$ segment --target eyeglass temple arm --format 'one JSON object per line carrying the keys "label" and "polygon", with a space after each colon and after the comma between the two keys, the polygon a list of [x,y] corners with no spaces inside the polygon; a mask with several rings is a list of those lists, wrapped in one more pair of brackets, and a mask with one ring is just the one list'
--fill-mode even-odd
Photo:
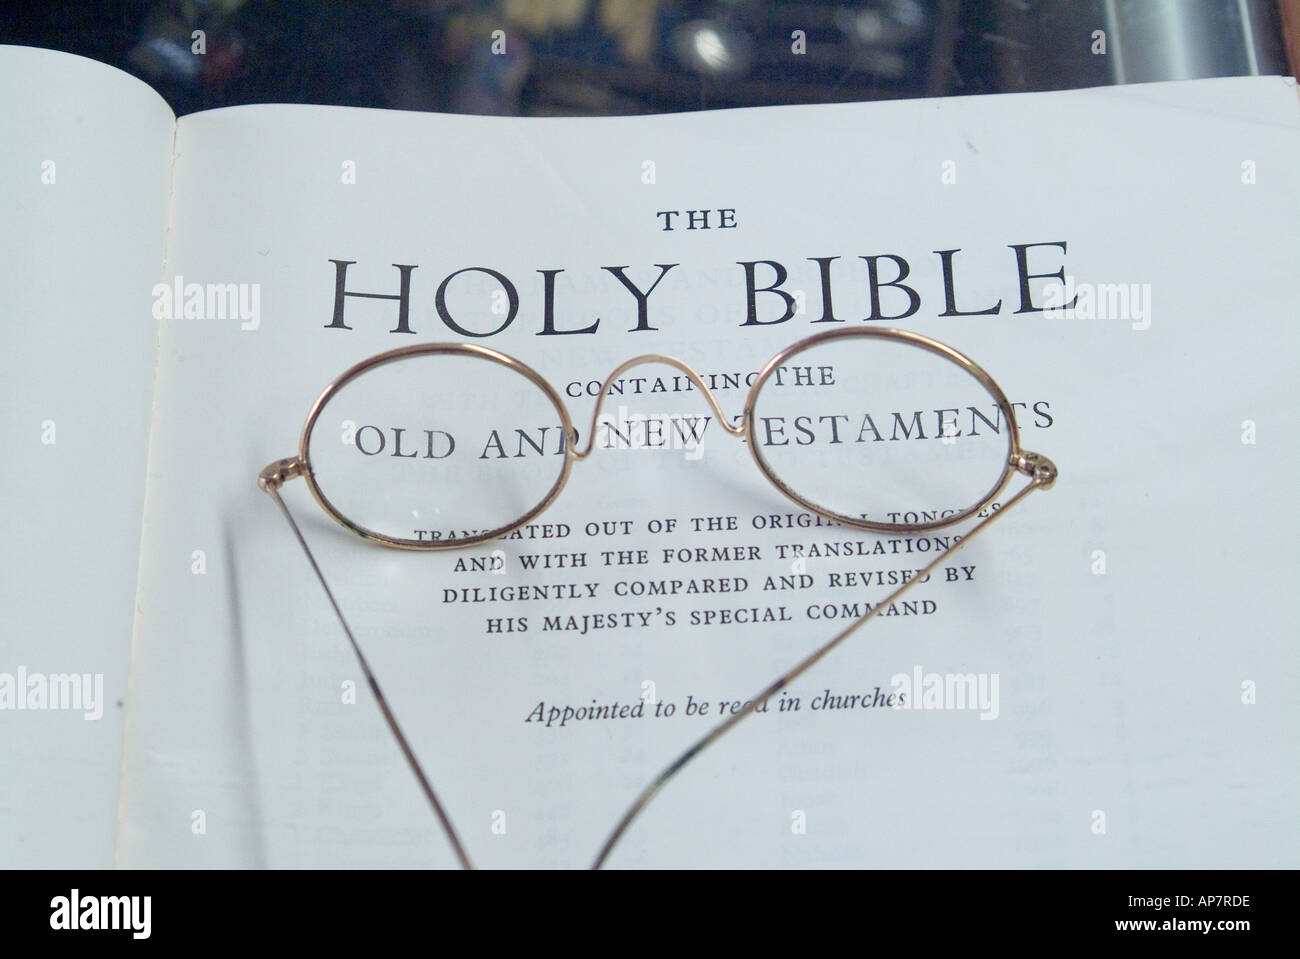
{"label": "eyeglass temple arm", "polygon": [[296,522],[279,494],[279,488],[285,482],[303,474],[303,464],[296,456],[275,461],[260,472],[258,482],[259,488],[270,495],[289,524],[299,544],[302,548],[344,631],[375,699],[408,764],[437,816],[462,868],[473,868],[456,831],[417,759],[373,673]]}
{"label": "eyeglass temple arm", "polygon": [[[685,751],[640,792],[604,843],[591,868],[601,869],[617,843],[640,813],[673,776],[696,756],[754,711],[756,707],[808,670],[848,637],[929,575],[944,561],[1035,490],[1052,488],[1059,473],[1053,462],[1039,453],[1019,451],[1011,456],[1010,465],[1031,480],[999,509],[975,526],[960,540],[939,555],[905,584],[875,605],[870,611],[765,687],[740,712],[729,717]],[[284,482],[302,475],[303,465],[296,456],[275,461],[265,468],[259,476],[259,487],[272,497],[294,533],[341,624],[386,720],[411,768],[436,814],[462,866],[467,869],[472,867],[457,834],[403,733],[299,528],[277,491]]]}
{"label": "eyeglass temple arm", "polygon": [[639,793],[602,846],[591,868],[595,871],[603,866],[616,844],[634,820],[671,778],[696,756],[753,712],[757,706],[780,692],[792,681],[804,673],[856,631],[930,574],[945,560],[1036,489],[1051,489],[1057,477],[1057,470],[1052,461],[1040,454],[1022,450],[1012,455],[1008,463],[1018,471],[1031,477],[1030,482],[1016,493],[998,510],[992,513],[895,591],[873,606],[871,610],[753,696],[741,711],[729,717],[687,749]]}

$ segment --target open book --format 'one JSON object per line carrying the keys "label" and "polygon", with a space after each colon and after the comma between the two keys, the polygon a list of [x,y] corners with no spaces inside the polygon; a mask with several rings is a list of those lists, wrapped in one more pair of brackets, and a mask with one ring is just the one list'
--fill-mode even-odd
{"label": "open book", "polygon": [[[966,353],[997,378],[1020,414],[1021,440],[1055,459],[1062,476],[956,555],[956,572],[916,587],[908,610],[878,618],[698,758],[648,808],[615,851],[611,865],[1295,865],[1296,634],[1300,107],[1294,80],[1268,77],[947,100],[762,109],[623,119],[501,119],[301,106],[246,106],[176,118],[145,84],[98,63],[42,50],[0,48],[3,223],[4,568],[0,581],[0,864],[14,866],[440,866],[455,859],[386,726],[308,562],[256,478],[266,463],[294,453],[311,401],[337,374],[370,355],[410,343],[475,342],[518,358],[557,386],[576,424],[590,421],[604,376],[635,354],[671,353],[711,378],[724,416],[741,416],[745,381],[784,346],[829,327],[885,326],[921,332]],[[282,491],[409,738],[477,866],[585,866],[635,793],[698,736],[923,563],[921,539],[822,526],[762,478],[744,448],[711,423],[705,448],[601,449],[574,470],[562,497],[520,535],[460,551],[414,553],[368,544],[328,518],[299,480]],[[712,417],[700,396],[647,380],[606,401],[633,416],[671,409]],[[935,708],[896,708],[908,688],[934,684]]]}

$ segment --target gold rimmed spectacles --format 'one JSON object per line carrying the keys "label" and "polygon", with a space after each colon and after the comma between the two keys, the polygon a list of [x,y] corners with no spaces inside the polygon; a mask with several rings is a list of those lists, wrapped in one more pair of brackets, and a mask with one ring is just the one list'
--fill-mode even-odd
{"label": "gold rimmed spectacles", "polygon": [[[576,464],[599,447],[627,445],[701,452],[711,418],[676,414],[610,421],[603,402],[623,389],[628,371],[647,363],[670,367],[672,391],[701,394],[721,431],[746,443],[759,470],[781,493],[811,514],[847,527],[880,533],[908,534],[938,530],[975,517],[980,521],[892,592],[778,677],[686,750],[638,795],[607,838],[593,865],[599,868],[637,815],[679,769],[941,565],[950,555],[1034,490],[1051,488],[1058,474],[1051,460],[1022,448],[1014,405],[986,372],[962,353],[929,337],[902,330],[867,328],[819,333],[783,349],[750,377],[743,412],[729,421],[715,397],[716,375],[707,379],[679,359],[663,355],[638,356],[620,365],[601,383],[586,437],[579,436],[559,392],[538,372],[506,354],[474,344],[422,344],[379,353],[349,368],[324,389],[310,408],[295,455],[272,463],[259,474],[259,486],[273,497],[308,557],[397,742],[463,865],[471,866],[464,846],[396,719],[301,532],[279,493],[282,483],[301,476],[324,511],[344,528],[379,545],[410,550],[464,549],[499,539],[527,525],[556,501]],[[1018,473],[1029,480],[1003,503],[998,499]]]}

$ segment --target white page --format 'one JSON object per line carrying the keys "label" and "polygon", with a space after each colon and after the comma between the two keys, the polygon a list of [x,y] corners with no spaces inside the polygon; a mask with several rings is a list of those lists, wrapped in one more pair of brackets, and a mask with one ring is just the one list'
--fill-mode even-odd
{"label": "white page", "polygon": [[[0,585],[0,680],[19,693],[0,710],[0,865],[11,867],[106,867],[112,864],[122,737],[138,562],[155,345],[151,290],[162,272],[174,118],[163,99],[138,79],[88,59],[33,48],[0,47],[0,223],[0,285],[5,291],[5,348],[0,354],[5,466],[0,482],[5,550]],[[78,677],[58,702],[83,708],[31,709],[54,677]]]}
{"label": "white page", "polygon": [[[519,286],[520,314],[504,332],[476,341],[520,358],[558,385],[596,380],[636,353],[672,352],[704,371],[751,371],[792,341],[818,331],[815,257],[835,256],[835,314],[850,327],[869,311],[863,256],[891,253],[907,258],[923,306],[899,325],[954,345],[985,366],[1016,402],[1049,402],[1052,425],[1024,424],[1024,444],[1056,459],[1063,476],[956,557],[977,570],[975,585],[924,585],[935,615],[876,620],[791,689],[802,709],[751,717],[671,783],[615,851],[614,865],[742,864],[1227,866],[1293,864],[1295,769],[1293,575],[1296,570],[1296,344],[1300,123],[1294,82],[1264,77],[1056,93],[598,120],[505,120],[302,107],[248,107],[196,115],[179,122],[174,270],[188,281],[258,285],[259,318],[165,323],[147,506],[140,626],[118,861],[131,866],[428,866],[455,862],[362,681],[310,568],[254,476],[269,460],[293,454],[310,403],[329,380],[369,354],[414,342],[461,340],[434,313],[436,286],[456,269],[488,265]],[[597,451],[541,521],[573,528],[552,550],[587,552],[588,568],[548,574],[520,570],[530,542],[500,542],[508,574],[455,572],[458,553],[400,553],[364,543],[327,519],[297,479],[284,490],[396,712],[479,866],[585,866],[633,794],[715,720],[683,716],[686,699],[735,700],[755,692],[832,634],[804,610],[840,598],[825,577],[855,562],[809,564],[818,585],[790,597],[759,594],[759,581],[792,570],[778,545],[858,538],[858,533],[752,529],[753,516],[799,512],[759,475],[742,444],[717,437],[701,459],[642,451]],[[1154,308],[1146,320],[1020,316],[1014,244],[1059,243],[1069,252],[1037,247],[1034,273],[1063,269],[1080,282],[1149,284]],[[811,710],[817,693],[867,690],[915,669],[999,676],[998,721],[967,711]],[[675,576],[746,576],[744,600],[673,599],[677,625],[571,633],[536,628],[543,616],[644,607],[609,595],[618,580]],[[787,263],[810,311],[785,323],[745,329],[744,259]],[[538,703],[636,702],[648,680],[677,716],[542,728],[524,721]],[[596,582],[599,598],[561,603],[445,603],[445,588]],[[413,264],[409,336],[394,333],[395,302],[346,300],[348,331],[332,328],[334,260],[349,260],[349,291],[396,294],[399,264]],[[692,609],[786,605],[790,624],[690,627]],[[661,561],[663,546],[758,546],[759,561],[677,568]],[[960,308],[1005,303],[999,315],[946,318],[937,250],[960,248]],[[637,332],[634,300],[602,266],[622,266],[645,289],[662,263],[680,263],[649,300],[654,330]],[[663,232],[656,211],[734,208],[736,229]],[[601,323],[594,334],[541,337],[542,269],[556,269],[559,328]],[[599,551],[637,547],[653,558],[632,572],[600,566]],[[691,516],[736,515],[737,532],[683,533]],[[591,520],[631,520],[635,535],[585,537]],[[487,634],[486,617],[525,614],[530,631]],[[475,329],[499,323],[481,286]],[[672,537],[643,532],[650,519],[677,518]],[[593,409],[587,396],[568,401],[579,425]],[[727,415],[740,414],[741,392],[721,392]],[[639,409],[660,413],[673,397],[654,397]]]}

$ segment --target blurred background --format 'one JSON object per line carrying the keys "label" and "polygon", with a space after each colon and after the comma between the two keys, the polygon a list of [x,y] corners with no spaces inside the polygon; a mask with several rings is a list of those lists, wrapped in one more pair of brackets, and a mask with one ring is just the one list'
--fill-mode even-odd
{"label": "blurred background", "polygon": [[150,82],[179,113],[246,103],[289,102],[503,115],[619,115],[749,106],[1044,90],[1169,79],[1296,72],[1300,0],[707,0],[128,0],[116,3],[70,0],[48,4],[6,4],[0,15],[0,42],[60,49],[112,64]]}

